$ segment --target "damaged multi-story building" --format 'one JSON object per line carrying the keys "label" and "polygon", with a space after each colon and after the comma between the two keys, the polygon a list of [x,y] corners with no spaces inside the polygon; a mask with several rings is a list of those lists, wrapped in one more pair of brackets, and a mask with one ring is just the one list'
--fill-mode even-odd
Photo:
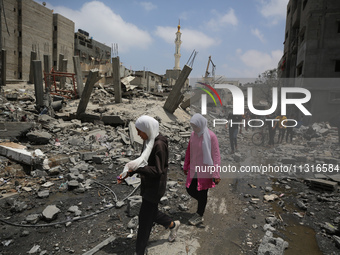
{"label": "damaged multi-story building", "polygon": [[335,122],[336,118],[340,123],[340,20],[340,1],[336,0],[318,1],[320,0],[290,0],[287,6],[287,12],[286,25],[284,39],[284,53],[278,65],[279,74],[280,78],[295,78],[293,79],[287,79],[289,86],[302,87],[308,89],[311,93],[311,99],[306,105],[312,114],[312,116],[303,118],[308,123],[323,121],[328,121]]}
{"label": "damaged multi-story building", "polygon": [[[31,0],[4,0],[3,5],[1,27],[2,47],[5,51],[3,59],[5,62],[5,75],[1,75],[2,79],[8,82],[28,81],[33,84],[31,60],[40,60],[45,62],[44,56],[50,56],[48,66],[52,67],[54,71],[74,73],[73,56],[79,57],[82,72],[85,79],[92,68],[98,68],[101,78],[98,84],[110,84],[113,76],[111,58],[113,48],[95,40],[86,30],[80,29],[75,33],[75,23],[71,20],[47,8],[45,2],[41,4]],[[166,74],[157,74],[151,71],[136,71],[130,70],[121,65],[120,78],[131,75],[136,79],[132,84],[148,91],[162,91],[162,86],[169,87],[175,84],[181,71],[179,67],[180,49],[180,27],[178,24],[178,30],[176,34],[176,59],[175,68],[166,71]],[[188,86],[189,82],[187,81],[184,86]],[[119,54],[114,52],[113,56]]]}
{"label": "damaged multi-story building", "polygon": [[[29,80],[31,53],[36,52],[35,58],[41,60],[45,54],[52,56],[53,67],[57,70],[58,56],[63,53],[65,59],[72,59],[74,52],[74,22],[61,15],[56,13],[42,5],[30,0],[4,0],[2,10],[5,14],[2,19],[2,46],[6,51],[6,80]],[[69,71],[73,71],[73,65],[69,65]]]}

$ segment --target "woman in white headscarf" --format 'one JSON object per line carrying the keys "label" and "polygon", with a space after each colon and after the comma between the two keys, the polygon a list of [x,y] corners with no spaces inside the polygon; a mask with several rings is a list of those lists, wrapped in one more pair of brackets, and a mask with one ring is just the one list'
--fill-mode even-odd
{"label": "woman in white headscarf", "polygon": [[[189,195],[198,201],[197,211],[189,221],[190,224],[195,225],[203,222],[203,216],[207,202],[208,189],[213,187],[220,182],[220,175],[217,166],[220,166],[220,154],[218,141],[216,136],[207,126],[207,120],[201,114],[195,113],[191,119],[190,123],[193,129],[186,152],[185,160],[183,168],[184,172],[187,176],[186,184],[186,188]],[[211,171],[211,169],[215,169],[217,171]]]}
{"label": "woman in white headscarf", "polygon": [[175,240],[180,223],[179,221],[174,221],[167,215],[158,210],[158,203],[165,193],[166,188],[168,165],[168,159],[169,155],[167,138],[159,133],[159,124],[157,120],[149,116],[144,115],[137,119],[135,124],[138,134],[143,140],[143,151],[140,157],[126,164],[122,173],[121,176],[127,175],[131,176],[138,172],[141,178],[141,189],[142,203],[139,214],[139,225],[136,244],[136,254],[144,254],[153,224],[154,222],[170,229],[170,234],[168,240],[171,242]]}

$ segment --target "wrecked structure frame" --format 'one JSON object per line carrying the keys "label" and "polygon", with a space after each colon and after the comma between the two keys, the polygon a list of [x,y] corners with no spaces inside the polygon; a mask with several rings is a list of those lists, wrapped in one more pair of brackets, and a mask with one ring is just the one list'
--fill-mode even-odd
{"label": "wrecked structure frame", "polygon": [[[45,90],[46,91],[53,95],[56,95],[64,97],[70,99],[74,99],[78,98],[78,96],[75,77],[75,73],[61,72],[57,72],[52,68],[50,73],[48,73],[44,72]],[[73,87],[74,88],[70,90],[64,89],[65,85],[62,85],[61,78],[70,78],[72,82]],[[55,77],[59,77],[60,83],[60,88],[58,88],[57,83],[58,78]]]}

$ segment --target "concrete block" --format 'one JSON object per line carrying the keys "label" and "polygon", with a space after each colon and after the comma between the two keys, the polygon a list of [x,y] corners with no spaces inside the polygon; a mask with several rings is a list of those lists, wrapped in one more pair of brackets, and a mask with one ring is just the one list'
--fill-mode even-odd
{"label": "concrete block", "polygon": [[141,206],[142,200],[142,196],[132,196],[128,198],[127,207],[127,212],[129,217],[133,217],[139,214],[139,211]]}

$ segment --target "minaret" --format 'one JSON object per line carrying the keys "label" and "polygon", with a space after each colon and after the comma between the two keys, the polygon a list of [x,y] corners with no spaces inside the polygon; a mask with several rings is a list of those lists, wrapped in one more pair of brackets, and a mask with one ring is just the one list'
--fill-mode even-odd
{"label": "minaret", "polygon": [[174,57],[175,55],[175,65],[174,70],[180,70],[180,56],[181,58],[180,50],[180,46],[182,42],[181,39],[180,24],[180,20],[178,26],[178,31],[176,33],[175,46],[176,44],[175,52]]}

